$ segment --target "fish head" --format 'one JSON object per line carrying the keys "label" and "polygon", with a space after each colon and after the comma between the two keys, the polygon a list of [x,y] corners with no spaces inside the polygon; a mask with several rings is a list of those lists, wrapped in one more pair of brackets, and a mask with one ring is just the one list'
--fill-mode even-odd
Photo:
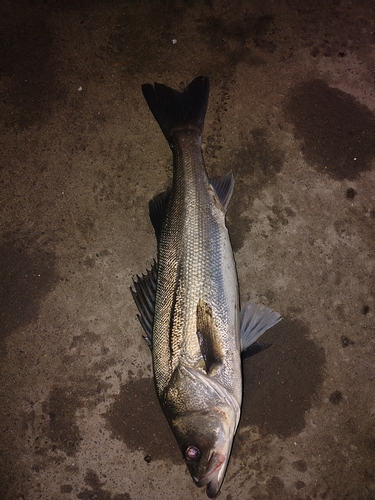
{"label": "fish head", "polygon": [[172,429],[179,445],[189,471],[195,483],[199,487],[206,486],[206,493],[209,498],[214,498],[218,494],[226,472],[238,419],[231,405],[220,405],[204,411],[190,412],[179,416],[172,421]]}

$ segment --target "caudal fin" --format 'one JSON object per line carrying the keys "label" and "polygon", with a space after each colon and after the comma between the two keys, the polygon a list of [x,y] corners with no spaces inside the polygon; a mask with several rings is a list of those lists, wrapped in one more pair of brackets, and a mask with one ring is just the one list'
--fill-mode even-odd
{"label": "caudal fin", "polygon": [[156,83],[154,85],[150,84],[146,84],[142,85],[142,91],[150,109],[162,130],[169,143],[172,143],[172,136],[174,131],[188,128],[196,128],[202,135],[209,94],[209,78],[201,76],[194,79],[186,88],[183,92],[177,91],[165,85]]}

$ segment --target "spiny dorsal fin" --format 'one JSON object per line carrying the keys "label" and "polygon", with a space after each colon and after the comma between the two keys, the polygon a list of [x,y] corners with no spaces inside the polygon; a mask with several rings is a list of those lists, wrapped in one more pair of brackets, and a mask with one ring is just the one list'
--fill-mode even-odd
{"label": "spiny dorsal fin", "polygon": [[139,313],[137,317],[141,324],[146,334],[145,339],[150,348],[152,348],[152,334],[155,303],[158,267],[157,262],[154,260],[150,270],[146,270],[146,275],[142,274],[142,276],[137,276],[137,281],[133,280],[133,285],[134,289],[130,287],[131,292],[138,309]]}
{"label": "spiny dorsal fin", "polygon": [[213,370],[214,366],[222,363],[223,355],[222,349],[218,341],[219,337],[218,329],[213,317],[212,308],[204,301],[200,299],[197,306],[197,311],[196,324],[198,340],[203,358],[205,363],[207,375]]}
{"label": "spiny dorsal fin", "polygon": [[226,212],[233,192],[234,186],[234,178],[231,170],[224,176],[220,178],[210,179],[210,184],[214,189],[223,207],[223,211]]}

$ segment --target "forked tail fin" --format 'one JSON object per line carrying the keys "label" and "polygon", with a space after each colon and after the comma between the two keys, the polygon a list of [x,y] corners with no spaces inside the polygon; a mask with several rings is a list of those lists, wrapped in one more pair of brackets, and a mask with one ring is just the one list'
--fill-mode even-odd
{"label": "forked tail fin", "polygon": [[209,78],[201,76],[194,79],[186,88],[183,92],[177,91],[165,85],[156,83],[154,85],[150,84],[146,84],[142,85],[142,91],[150,109],[162,130],[167,140],[171,145],[173,132],[183,129],[189,129],[194,128],[202,135],[209,94]]}

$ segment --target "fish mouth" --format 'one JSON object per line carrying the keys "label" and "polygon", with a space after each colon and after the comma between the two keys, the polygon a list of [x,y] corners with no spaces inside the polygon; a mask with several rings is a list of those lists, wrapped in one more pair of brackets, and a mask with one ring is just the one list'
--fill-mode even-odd
{"label": "fish mouth", "polygon": [[213,454],[210,460],[204,476],[199,479],[194,477],[194,481],[198,487],[206,486],[206,493],[209,498],[214,498],[218,493],[220,488],[221,482],[219,479],[219,475],[226,460],[225,454],[218,452]]}

